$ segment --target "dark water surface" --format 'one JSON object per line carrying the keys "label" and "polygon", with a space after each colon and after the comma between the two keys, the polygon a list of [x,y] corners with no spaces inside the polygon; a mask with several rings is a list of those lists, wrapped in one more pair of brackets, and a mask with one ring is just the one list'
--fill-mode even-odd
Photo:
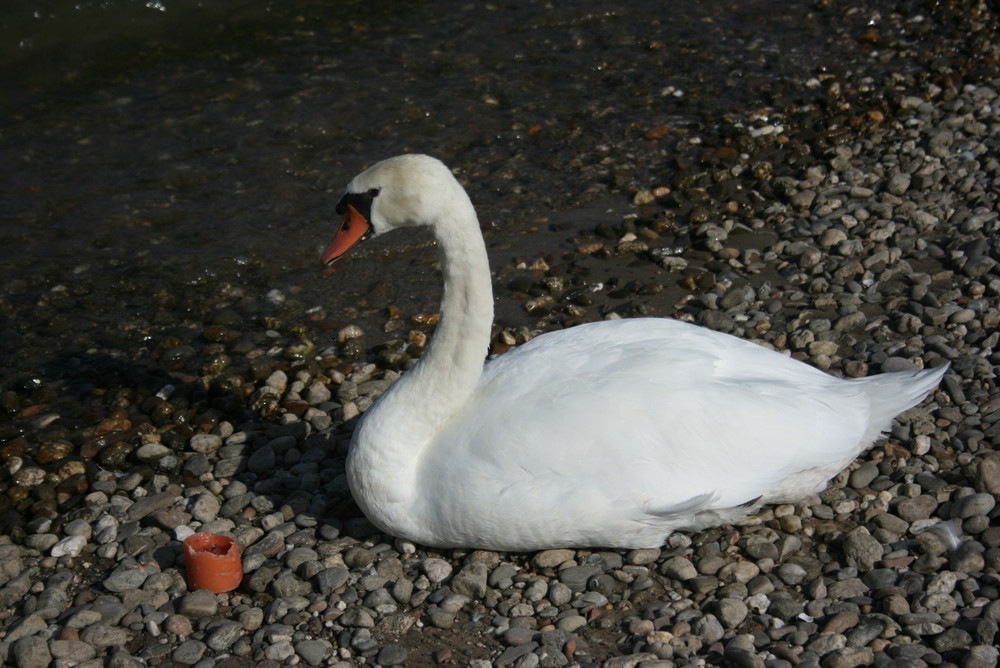
{"label": "dark water surface", "polygon": [[393,300],[432,310],[439,290],[432,271],[407,272],[413,262],[428,263],[429,254],[373,244],[366,255],[382,255],[382,262],[352,262],[349,272],[322,279],[317,255],[336,227],[332,208],[345,181],[376,159],[407,151],[432,152],[459,170],[484,218],[499,225],[490,242],[496,265],[519,253],[558,252],[521,239],[540,217],[597,199],[626,206],[633,191],[665,181],[672,146],[715,132],[728,112],[770,111],[809,104],[817,90],[814,73],[836,70],[865,46],[856,39],[896,5],[879,1],[827,8],[823,2],[720,1],[606,3],[330,2],[214,3],[174,0],[123,2],[23,2],[2,18],[0,129],[0,269],[4,282],[0,308],[9,328],[0,348],[0,366],[26,373],[64,347],[133,351],[155,343],[158,324],[176,324],[236,299],[257,300],[273,288],[294,297],[301,311],[323,303],[332,313],[365,314],[356,308],[380,282],[389,294],[375,294],[369,313]]}

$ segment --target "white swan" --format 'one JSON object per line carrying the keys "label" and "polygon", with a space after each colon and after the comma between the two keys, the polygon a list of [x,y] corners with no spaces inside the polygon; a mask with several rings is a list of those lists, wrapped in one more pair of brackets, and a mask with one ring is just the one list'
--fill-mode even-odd
{"label": "white swan", "polygon": [[734,520],[760,504],[793,501],[817,491],[887,429],[895,415],[921,401],[938,383],[947,367],[843,380],[739,338],[669,319],[627,319],[587,324],[543,335],[483,366],[489,342],[493,314],[490,270],[474,207],[461,186],[442,162],[424,155],[403,155],[380,162],[352,179],[337,207],[343,222],[322,258],[329,264],[362,238],[406,226],[429,226],[438,241],[444,284],[440,321],[425,355],[367,410],[355,432],[347,462],[349,484],[356,501],[370,521],[386,533],[429,546],[524,551],[557,547],[656,547],[675,529],[697,529]]}

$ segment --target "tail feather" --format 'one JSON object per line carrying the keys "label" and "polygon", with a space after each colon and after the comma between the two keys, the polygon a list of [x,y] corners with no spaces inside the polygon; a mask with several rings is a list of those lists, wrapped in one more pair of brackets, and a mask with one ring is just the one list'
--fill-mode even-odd
{"label": "tail feather", "polygon": [[937,386],[950,366],[946,364],[937,368],[914,371],[894,372],[858,379],[854,381],[862,385],[870,403],[870,415],[869,428],[873,439],[890,428],[892,419],[904,411],[918,404]]}

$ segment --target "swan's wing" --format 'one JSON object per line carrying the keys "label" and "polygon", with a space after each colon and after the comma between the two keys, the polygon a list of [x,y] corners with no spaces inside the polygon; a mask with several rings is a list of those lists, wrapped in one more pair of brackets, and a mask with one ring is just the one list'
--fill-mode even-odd
{"label": "swan's wing", "polygon": [[426,458],[427,471],[455,471],[482,494],[498,493],[498,501],[529,498],[536,502],[562,505],[574,499],[594,512],[619,513],[621,508],[638,508],[651,515],[671,515],[696,506],[704,510],[731,508],[751,501],[794,472],[853,458],[866,420],[866,401],[860,390],[819,371],[747,342],[670,320],[630,320],[579,327],[542,337],[490,364],[469,405],[441,433],[438,448]]}

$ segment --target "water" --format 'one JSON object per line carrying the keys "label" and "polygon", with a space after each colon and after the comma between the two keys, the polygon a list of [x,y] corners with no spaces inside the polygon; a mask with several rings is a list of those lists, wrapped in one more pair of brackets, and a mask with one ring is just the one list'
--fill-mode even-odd
{"label": "water", "polygon": [[[861,30],[883,10],[879,1],[849,11],[827,12],[799,3],[747,1],[606,3],[326,2],[217,3],[167,0],[23,3],[2,18],[0,72],[6,90],[0,103],[0,271],[4,277],[0,308],[12,329],[0,349],[0,365],[25,371],[63,345],[129,348],[137,356],[158,337],[157,320],[165,312],[195,322],[237,292],[251,302],[273,287],[293,297],[303,309],[323,303],[335,314],[372,314],[390,300],[433,311],[438,287],[420,238],[401,249],[375,241],[366,253],[381,262],[356,262],[330,279],[320,279],[317,256],[336,228],[333,206],[345,181],[376,159],[407,151],[432,152],[459,170],[484,219],[496,222],[500,231],[488,237],[495,264],[522,255],[557,251],[526,232],[555,212],[601,199],[627,206],[630,189],[658,184],[671,165],[670,147],[680,139],[713,132],[727,112],[808,104],[814,93],[803,84],[817,69],[833,69],[858,46],[842,33]],[[646,139],[650,129],[668,128],[662,139]]]}

